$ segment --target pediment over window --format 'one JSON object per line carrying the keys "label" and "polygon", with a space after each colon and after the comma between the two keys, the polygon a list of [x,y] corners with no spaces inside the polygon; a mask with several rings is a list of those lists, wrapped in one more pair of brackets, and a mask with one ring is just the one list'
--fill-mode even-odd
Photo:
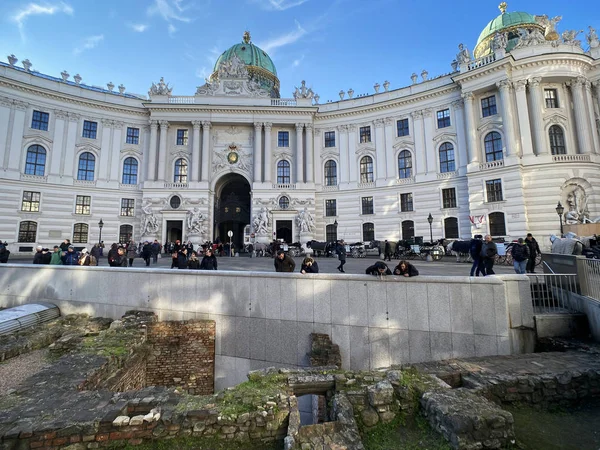
{"label": "pediment over window", "polygon": [[141,155],[142,154],[142,150],[138,148],[132,147],[126,147],[122,149],[121,149],[120,153],[125,153],[130,154],[132,153]]}
{"label": "pediment over window", "polygon": [[493,120],[495,121],[489,121],[481,125],[476,129],[481,133],[486,132],[494,130],[498,130],[502,128],[502,123],[499,121]]}
{"label": "pediment over window", "polygon": [[24,136],[24,141],[23,141],[25,145],[38,144],[46,144],[46,146],[50,146],[53,142],[53,140],[43,135],[39,134],[35,134],[31,135],[28,135]]}
{"label": "pediment over window", "polygon": [[556,124],[567,125],[568,121],[567,117],[561,114],[556,113],[549,116],[543,118],[546,123],[552,124]]}
{"label": "pediment over window", "polygon": [[415,141],[404,139],[395,143],[393,146],[394,149],[404,148],[408,148],[413,149],[415,145],[414,142]]}
{"label": "pediment over window", "polygon": [[370,145],[366,145],[362,144],[355,152],[355,154],[367,154],[370,152],[374,152],[376,151],[374,146]]}
{"label": "pediment over window", "polygon": [[99,152],[101,149],[101,147],[95,144],[90,142],[88,142],[84,143],[76,144],[75,149],[76,147],[76,152],[79,152],[81,150],[89,150]]}
{"label": "pediment over window", "polygon": [[442,133],[437,135],[433,138],[434,142],[439,143],[440,141],[444,141],[448,140],[454,142],[456,141],[456,133]]}

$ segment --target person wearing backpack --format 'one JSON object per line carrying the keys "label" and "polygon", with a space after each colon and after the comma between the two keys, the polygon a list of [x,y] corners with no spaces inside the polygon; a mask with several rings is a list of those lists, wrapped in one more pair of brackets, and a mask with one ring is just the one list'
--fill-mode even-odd
{"label": "person wearing backpack", "polygon": [[525,243],[523,238],[519,238],[517,243],[513,245],[511,250],[511,254],[513,258],[513,263],[514,269],[517,274],[526,274],[526,268],[529,257],[529,247]]}
{"label": "person wearing backpack", "polygon": [[470,248],[469,252],[473,262],[470,273],[470,276],[479,276],[480,272],[485,277],[485,270],[483,265],[483,261],[481,257],[481,250],[483,243],[482,236],[478,234],[470,241]]}
{"label": "person wearing backpack", "polygon": [[0,243],[0,263],[7,263],[9,258],[10,252],[7,247],[5,242],[3,244],[1,240]]}
{"label": "person wearing backpack", "polygon": [[491,235],[487,234],[489,235],[485,235],[485,241],[482,245],[480,256],[482,258],[483,264],[485,271],[485,276],[494,275],[493,267],[496,255],[498,254],[496,245],[493,241]]}

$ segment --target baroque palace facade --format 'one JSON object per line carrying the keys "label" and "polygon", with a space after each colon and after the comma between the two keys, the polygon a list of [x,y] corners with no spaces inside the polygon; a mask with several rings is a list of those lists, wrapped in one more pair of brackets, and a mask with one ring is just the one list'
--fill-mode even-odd
{"label": "baroque palace facade", "polygon": [[478,233],[511,239],[532,232],[541,241],[560,230],[556,209],[559,200],[565,208],[562,219],[570,224],[594,221],[600,214],[600,47],[595,30],[590,27],[581,43],[575,31],[556,32],[557,18],[508,11],[503,3],[500,14],[484,28],[472,53],[461,44],[451,73],[431,79],[425,71],[404,88],[389,90],[389,82],[374,86],[374,95],[354,97],[352,91],[340,92],[340,101],[319,104],[319,97],[302,82],[291,99],[282,99],[275,66],[266,53],[252,43],[249,35],[221,55],[209,80],[191,96],[176,96],[164,80],[152,85],[147,98],[126,93],[124,87],[91,88],[64,71],[59,79],[32,71],[30,62],[9,55],[8,64],[0,63],[0,205],[0,236],[13,252],[29,252],[37,245],[50,246],[68,238],[83,247],[99,241],[150,240],[228,240],[229,230],[238,246],[250,232],[258,242],[279,238],[289,242],[343,238],[348,241],[393,240],[422,236],[429,240],[431,214],[433,238],[466,238]]}

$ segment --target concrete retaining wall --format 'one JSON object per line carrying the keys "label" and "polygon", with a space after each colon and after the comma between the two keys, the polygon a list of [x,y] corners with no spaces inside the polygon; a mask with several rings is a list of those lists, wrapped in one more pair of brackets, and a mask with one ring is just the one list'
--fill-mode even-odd
{"label": "concrete retaining wall", "polygon": [[129,309],[153,310],[163,320],[212,319],[216,321],[216,353],[215,390],[235,384],[244,379],[247,371],[268,366],[309,366],[310,333],[327,333],[340,348],[343,367],[353,369],[370,369],[403,363],[475,356],[503,355],[517,352],[523,348],[518,327],[534,327],[531,297],[527,278],[519,274],[481,278],[457,277],[376,278],[364,275],[321,274],[311,275],[252,272],[206,272],[133,268],[77,267],[18,265],[0,265],[0,306],[11,306],[42,300],[57,304],[63,313],[87,313],[91,315],[119,318]]}

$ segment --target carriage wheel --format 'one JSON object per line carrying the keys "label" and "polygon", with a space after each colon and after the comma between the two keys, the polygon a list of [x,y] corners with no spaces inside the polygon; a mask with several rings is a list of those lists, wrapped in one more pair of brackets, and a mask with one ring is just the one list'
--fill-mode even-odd
{"label": "carriage wheel", "polygon": [[443,247],[439,246],[435,246],[431,251],[432,259],[436,261],[441,260],[445,253]]}
{"label": "carriage wheel", "polygon": [[257,252],[257,256],[261,257],[265,256],[264,250],[258,250]]}
{"label": "carriage wheel", "polygon": [[351,254],[352,257],[354,258],[358,258],[359,256],[359,251],[356,249],[352,249]]}

